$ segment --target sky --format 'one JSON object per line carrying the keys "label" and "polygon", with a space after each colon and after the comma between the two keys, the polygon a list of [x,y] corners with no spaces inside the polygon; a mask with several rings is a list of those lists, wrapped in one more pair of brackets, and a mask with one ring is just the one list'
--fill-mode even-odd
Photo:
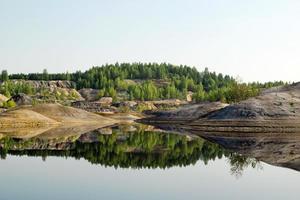
{"label": "sky", "polygon": [[300,81],[300,0],[294,0],[183,0],[40,0],[0,0],[0,70],[6,69],[11,73],[18,73],[41,72],[45,67],[50,73],[82,70],[108,63],[123,62],[165,62],[177,65],[185,65],[194,66],[201,71],[207,66],[210,70],[237,77],[244,82],[257,81],[261,82],[278,80],[291,81]]}

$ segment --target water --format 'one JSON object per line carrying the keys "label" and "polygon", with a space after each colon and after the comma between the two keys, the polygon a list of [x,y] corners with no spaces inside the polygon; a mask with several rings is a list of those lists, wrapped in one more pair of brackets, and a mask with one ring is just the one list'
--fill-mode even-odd
{"label": "water", "polygon": [[300,194],[299,187],[300,175],[298,171],[298,136],[280,135],[276,137],[268,135],[263,136],[251,135],[245,138],[234,134],[225,136],[220,134],[200,135],[210,141],[197,137],[162,132],[147,126],[137,125],[133,126],[118,126],[110,128],[96,130],[85,134],[58,138],[35,137],[28,139],[19,139],[5,137],[1,139],[0,184],[0,200],[13,199],[129,199],[269,199],[298,199]]}

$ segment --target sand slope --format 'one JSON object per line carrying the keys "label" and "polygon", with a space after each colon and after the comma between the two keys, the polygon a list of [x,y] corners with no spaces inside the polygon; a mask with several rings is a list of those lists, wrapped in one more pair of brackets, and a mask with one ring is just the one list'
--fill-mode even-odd
{"label": "sand slope", "polygon": [[58,124],[58,122],[43,115],[28,109],[24,108],[20,109],[12,110],[11,111],[5,112],[0,114],[0,127],[24,127],[29,126],[27,127],[35,126],[33,127],[47,125],[52,125]]}
{"label": "sand slope", "polygon": [[0,95],[0,103],[5,102],[9,99],[5,96],[1,94]]}
{"label": "sand slope", "polygon": [[28,108],[29,109],[35,112],[45,116],[59,122],[66,123],[88,123],[86,122],[92,123],[96,122],[97,123],[109,123],[115,120],[109,118],[103,117],[99,115],[85,111],[81,109],[72,108],[72,107],[63,106],[59,104],[42,104],[40,105],[39,105]]}
{"label": "sand slope", "polygon": [[50,138],[59,137],[69,136],[74,135],[79,135],[89,131],[93,129],[99,128],[111,125],[116,123],[116,120],[91,113],[79,109],[63,106],[59,104],[40,104],[42,105],[30,106],[23,106],[0,114],[0,133],[9,136],[19,138],[28,138],[40,135],[45,138],[50,137]]}

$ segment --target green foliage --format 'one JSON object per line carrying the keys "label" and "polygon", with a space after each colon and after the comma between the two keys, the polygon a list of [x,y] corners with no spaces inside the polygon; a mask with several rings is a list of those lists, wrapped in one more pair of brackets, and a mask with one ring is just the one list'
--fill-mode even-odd
{"label": "green foliage", "polygon": [[98,94],[98,98],[104,97],[105,95],[105,89],[100,89],[102,90],[99,90]]}
{"label": "green foliage", "polygon": [[[165,63],[158,64],[156,63],[123,63],[121,64],[117,63],[113,65],[104,65],[100,67],[94,67],[84,73],[79,71],[72,74],[67,73],[57,74],[48,74],[47,70],[44,70],[42,74],[16,74],[10,75],[10,79],[42,80],[71,80],[76,83],[77,89],[86,88],[91,88],[105,90],[105,93],[102,92],[99,96],[107,95],[111,93],[114,95],[112,88],[116,91],[127,91],[129,98],[141,100],[148,100],[170,98],[177,98],[186,99],[185,95],[188,90],[195,91],[197,85],[202,84],[206,89],[218,87],[215,85],[223,86],[235,81],[230,77],[226,75],[224,79],[222,75],[218,76],[214,73],[209,72],[207,69],[203,72],[199,72],[194,68],[186,66],[177,66]],[[134,87],[126,82],[126,79],[136,80],[134,79],[142,80],[141,86]],[[166,84],[164,85],[157,85],[154,80],[165,80]],[[212,79],[206,82],[205,78]],[[210,84],[214,83],[213,86]]]}
{"label": "green foliage", "polygon": [[16,106],[16,104],[13,100],[9,100],[8,102],[7,100],[7,106],[8,108],[12,108]]}
{"label": "green foliage", "polygon": [[234,83],[236,84],[233,84],[226,90],[224,92],[225,97],[229,103],[234,102],[238,102],[242,100],[244,100],[250,97],[257,96],[260,92],[260,88],[257,87],[249,84],[240,84]]}
{"label": "green foliage", "polygon": [[120,111],[118,112],[125,113],[129,113],[131,111],[130,107],[126,106],[120,106],[118,110]]}
{"label": "green foliage", "polygon": [[198,84],[196,91],[193,95],[193,99],[197,102],[201,102],[205,100],[205,92],[201,83],[199,86]]}
{"label": "green foliage", "polygon": [[[76,89],[87,88],[100,89],[98,97],[109,96],[113,97],[114,101],[117,100],[118,92],[124,92],[128,94],[123,97],[132,100],[152,100],[176,98],[181,99],[186,99],[186,95],[189,90],[194,93],[193,97],[196,102],[209,101],[236,102],[258,94],[261,89],[276,86],[283,85],[283,82],[254,83],[248,84],[240,84],[234,79],[227,75],[212,73],[206,67],[204,71],[200,72],[194,67],[183,66],[183,65],[178,66],[166,63],[156,64],[158,63],[115,63],[98,67],[94,67],[84,72],[78,71],[74,73],[68,73],[48,74],[47,70],[44,70],[43,73],[27,74],[14,74],[9,76],[10,79],[41,80],[70,80],[76,83]],[[128,84],[128,79],[136,81],[139,84]]]}
{"label": "green foliage", "polygon": [[117,96],[117,92],[113,87],[109,87],[111,88],[108,88],[106,92],[106,96],[111,97],[112,97],[115,102]]}
{"label": "green foliage", "polygon": [[6,109],[16,107],[16,103],[12,100],[8,100],[10,101],[4,102],[2,103],[2,107],[4,108],[8,108]]}
{"label": "green foliage", "polygon": [[44,69],[43,71],[42,78],[43,80],[48,81],[49,79],[49,75],[47,69]]}
{"label": "green foliage", "polygon": [[175,86],[175,84],[170,84],[172,85],[168,85],[165,90],[164,93],[165,98],[169,99],[176,98],[179,96],[179,93]]}
{"label": "green foliage", "polygon": [[9,76],[7,70],[2,70],[0,78],[0,81],[8,81],[9,80]]}
{"label": "green foliage", "polygon": [[79,98],[79,94],[75,91],[77,90],[72,89],[69,94],[69,99],[75,99]]}
{"label": "green foliage", "polygon": [[17,82],[10,81],[6,81],[0,85],[0,93],[1,93],[8,97],[13,96],[17,94],[22,93],[29,95],[32,95],[35,91],[33,87],[28,83],[21,81],[15,81]]}
{"label": "green foliage", "polygon": [[149,107],[147,105],[143,104],[138,104],[136,108],[136,111],[141,113],[146,110],[149,110]]}
{"label": "green foliage", "polygon": [[122,80],[119,79],[121,78],[117,78],[115,81],[115,85],[117,90],[122,91],[127,91],[128,87],[128,83],[127,85],[126,81]]}
{"label": "green foliage", "polygon": [[39,104],[39,101],[36,99],[32,99],[32,105],[34,106]]}
{"label": "green foliage", "polygon": [[246,83],[241,84],[235,83],[233,83],[225,87],[215,89],[208,92],[203,91],[200,86],[199,88],[198,88],[196,93],[194,93],[193,97],[196,102],[207,101],[213,102],[218,101],[220,101],[224,103],[232,103],[237,102],[256,96],[260,93],[261,89],[261,88],[251,84],[244,84]]}
{"label": "green foliage", "polygon": [[[142,100],[153,100],[165,97],[164,92],[165,94],[165,90],[162,90],[158,88],[154,85],[153,81],[145,81],[144,83],[137,85],[135,85],[129,86],[128,91],[129,95],[131,100],[135,99]],[[176,89],[174,89],[175,91],[176,93]]]}

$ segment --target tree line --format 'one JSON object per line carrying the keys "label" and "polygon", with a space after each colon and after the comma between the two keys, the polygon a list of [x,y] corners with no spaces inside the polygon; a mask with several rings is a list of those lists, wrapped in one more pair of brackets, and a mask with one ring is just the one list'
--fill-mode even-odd
{"label": "tree line", "polygon": [[243,84],[238,82],[232,77],[219,73],[211,72],[206,68],[200,72],[195,68],[183,65],[178,66],[166,63],[115,63],[94,67],[84,72],[78,71],[74,73],[60,73],[52,74],[48,73],[46,69],[41,73],[17,74],[8,75],[7,71],[3,70],[1,76],[1,81],[7,81],[11,79],[36,80],[42,80],[46,81],[53,80],[66,80],[76,82],[76,89],[88,88],[99,89],[99,97],[106,96],[111,96],[116,100],[119,93],[125,93],[125,99],[134,100],[145,100],[168,99],[175,98],[182,99],[186,99],[188,92],[192,92],[194,100],[198,102],[205,101],[212,101],[235,102],[257,95],[261,89],[285,84],[282,82],[271,82],[263,84],[259,83]]}

